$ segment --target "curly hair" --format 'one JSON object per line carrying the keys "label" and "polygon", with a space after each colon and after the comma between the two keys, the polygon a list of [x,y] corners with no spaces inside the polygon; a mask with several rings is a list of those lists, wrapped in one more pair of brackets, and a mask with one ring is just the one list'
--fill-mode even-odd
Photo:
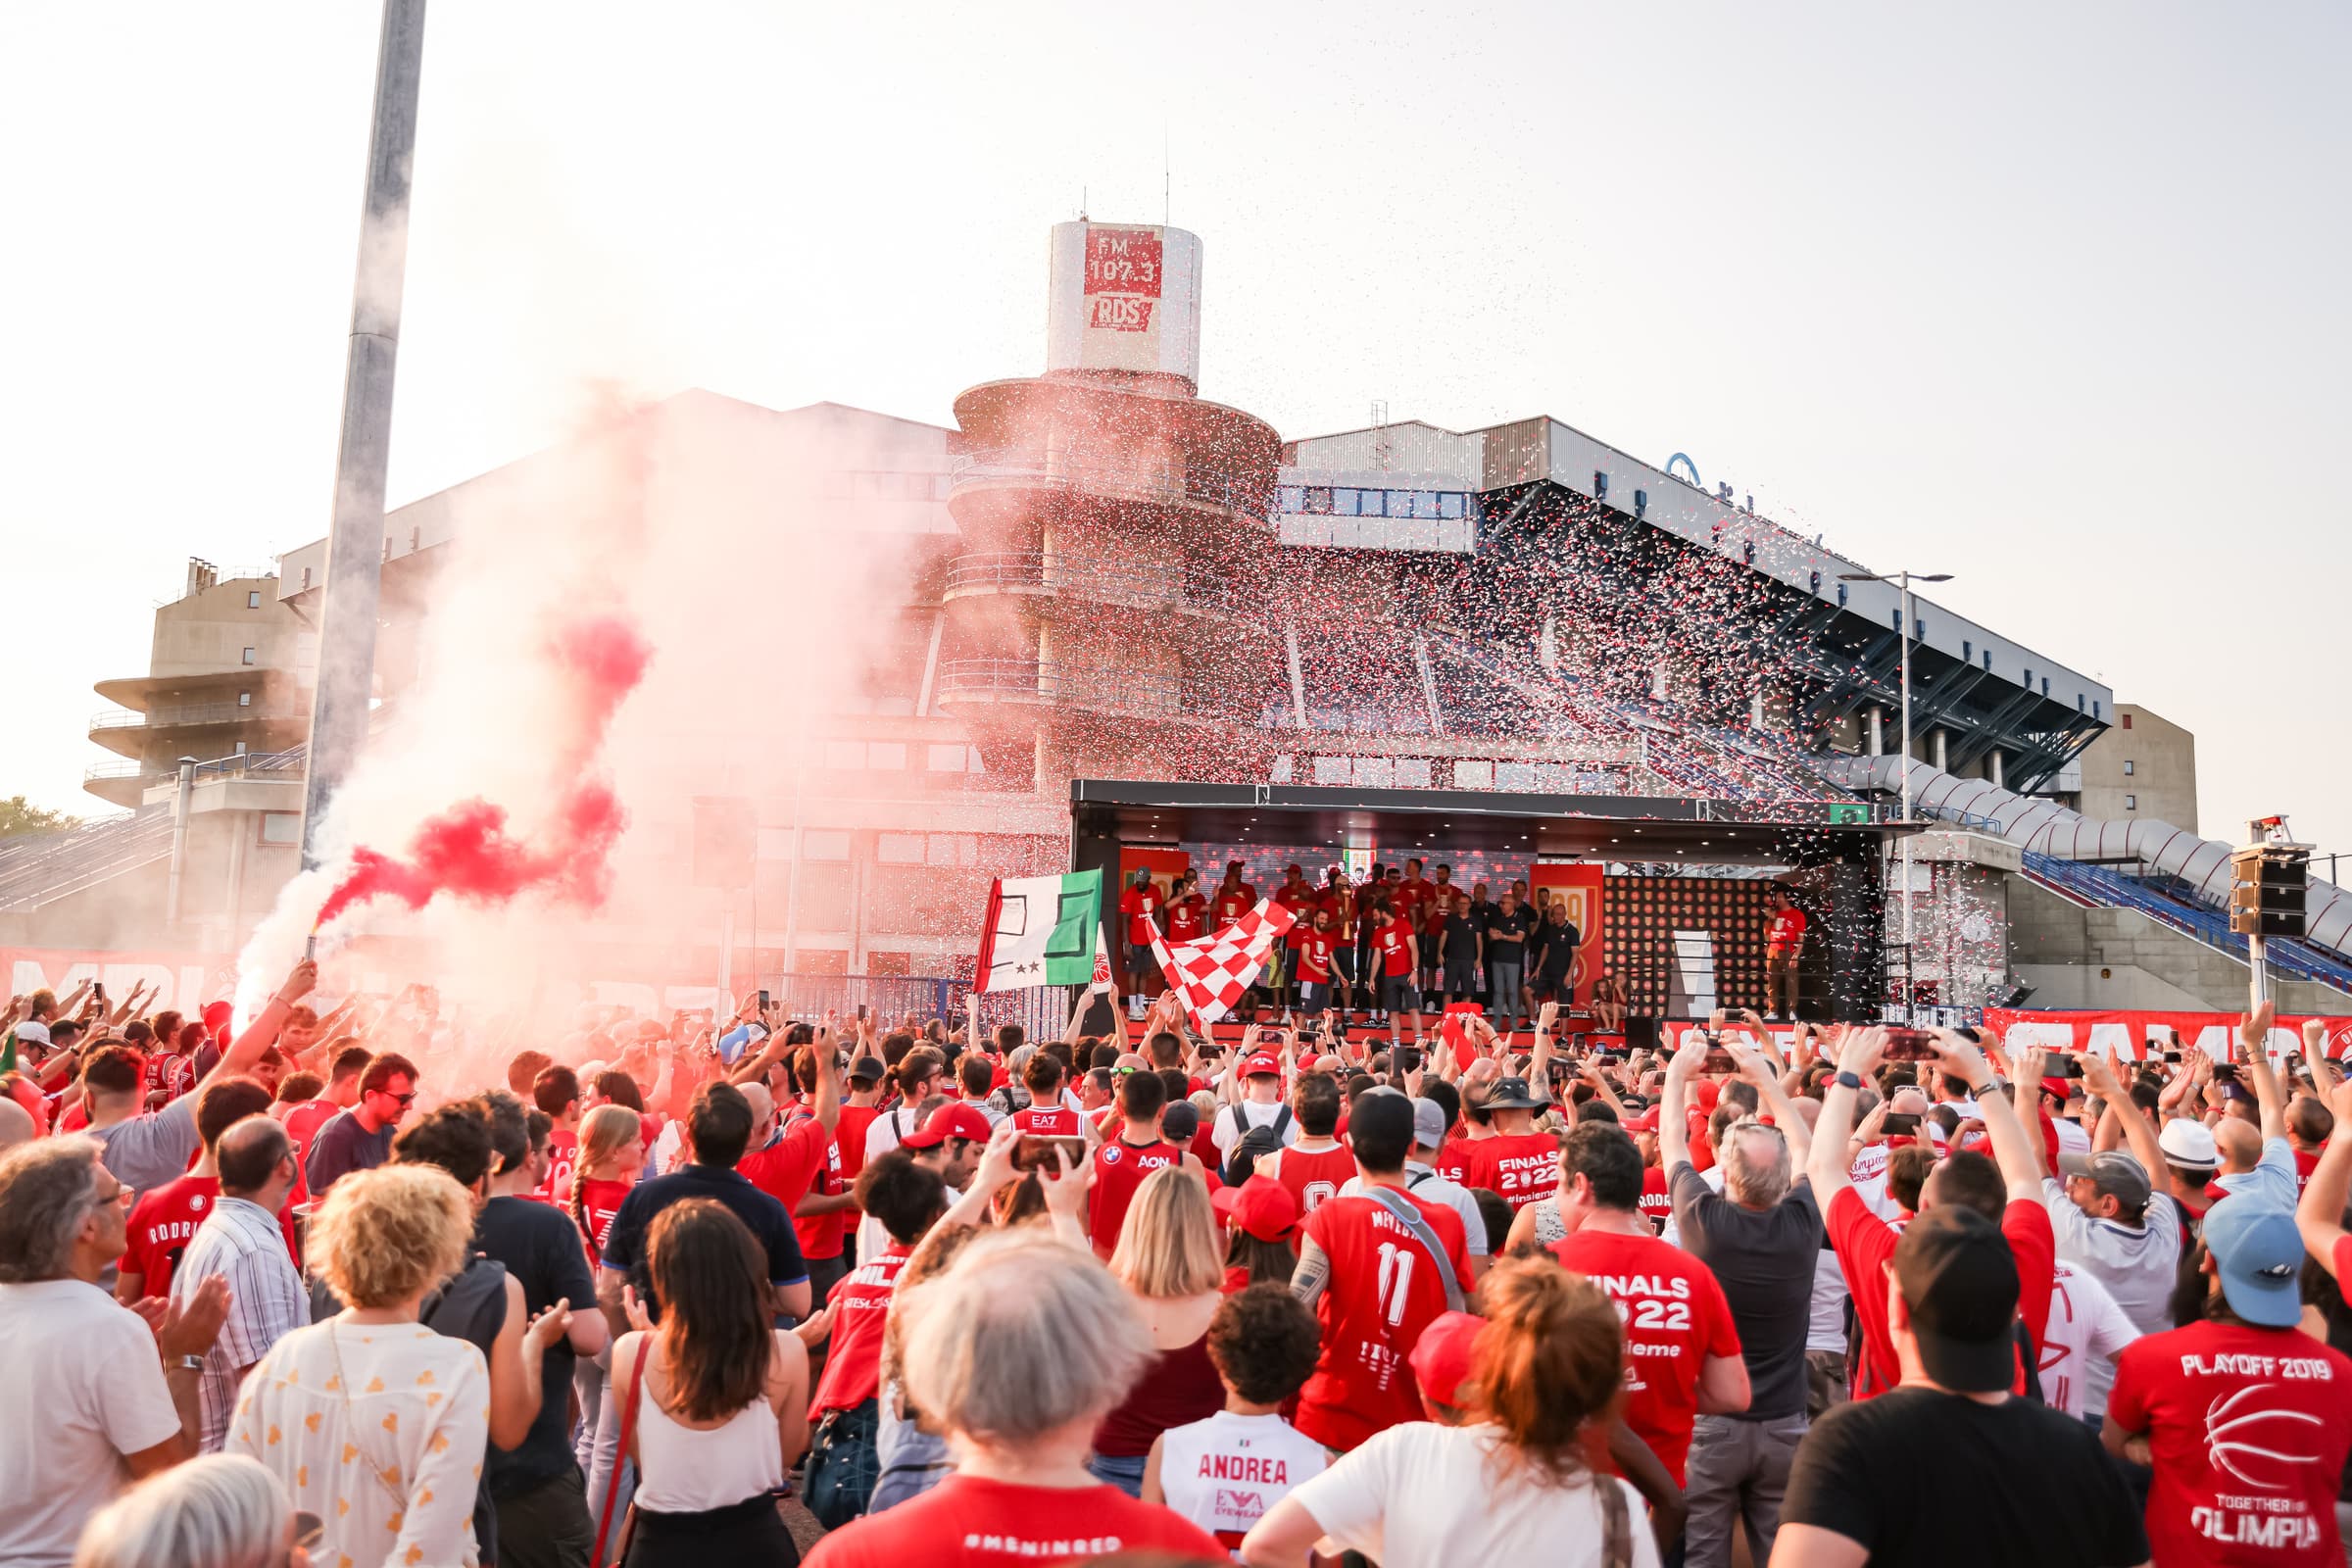
{"label": "curly hair", "polygon": [[394,1305],[437,1285],[464,1267],[472,1227],[471,1204],[466,1191],[446,1169],[431,1163],[396,1163],[345,1175],[334,1183],[313,1213],[305,1242],[305,1261],[350,1307],[374,1308]]}

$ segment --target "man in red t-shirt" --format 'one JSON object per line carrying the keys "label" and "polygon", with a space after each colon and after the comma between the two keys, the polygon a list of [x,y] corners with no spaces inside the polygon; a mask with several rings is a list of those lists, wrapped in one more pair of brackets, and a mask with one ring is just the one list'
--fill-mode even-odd
{"label": "man in red t-shirt", "polygon": [[1784,887],[1775,886],[1767,891],[1766,970],[1767,1017],[1780,1017],[1785,1004],[1787,1017],[1793,1018],[1797,1015],[1798,967],[1808,919]]}
{"label": "man in red t-shirt", "polygon": [[[1997,1224],[2013,1250],[2019,1278],[2019,1311],[2037,1359],[2047,1322],[2055,1270],[2055,1237],[2042,1200],[2039,1142],[2027,1133],[1978,1048],[1958,1036],[1937,1029],[1935,1034],[1941,1069],[1968,1085],[1989,1135],[1994,1158],[1964,1151],[1954,1152],[1932,1171],[1920,1193],[1922,1214],[1944,1202],[1963,1203]],[[1864,1343],[1850,1370],[1853,1398],[1867,1398],[1899,1385],[1902,1373],[1889,1330],[1885,1269],[1899,1237],[1896,1230],[1873,1212],[1851,1186],[1847,1151],[1860,1083],[1878,1066],[1887,1041],[1885,1028],[1850,1031],[1841,1046],[1838,1073],[1826,1089],[1805,1171],[1843,1273]],[[2024,1364],[2021,1357],[2016,1392],[2024,1392]]]}
{"label": "man in red t-shirt", "polygon": [[1212,929],[1219,929],[1236,921],[1255,906],[1257,897],[1255,888],[1243,879],[1243,861],[1233,861],[1228,863],[1223,880],[1210,900],[1213,920]]}
{"label": "man in red t-shirt", "polygon": [[1199,890],[1197,871],[1188,868],[1179,879],[1166,907],[1167,934],[1171,943],[1195,940],[1205,934],[1209,901]]}
{"label": "man in red t-shirt", "polygon": [[1392,1047],[1400,1043],[1399,1019],[1410,1014],[1413,1030],[1413,1043],[1418,1047],[1424,1044],[1422,1021],[1413,982],[1418,963],[1418,943],[1411,920],[1387,902],[1385,894],[1375,901],[1371,917],[1375,923],[1372,945],[1380,969],[1380,1006],[1387,1011]]}
{"label": "man in red t-shirt", "polygon": [[1311,925],[1304,926],[1305,937],[1294,950],[1299,1010],[1309,1019],[1317,1018],[1325,1011],[1331,1002],[1333,966],[1338,948],[1333,915],[1328,907],[1318,906],[1313,912]]}
{"label": "man in red t-shirt", "polygon": [[1383,1088],[1365,1093],[1349,1119],[1355,1162],[1364,1194],[1326,1201],[1306,1220],[1293,1291],[1317,1310],[1322,1346],[1316,1370],[1298,1394],[1297,1429],[1332,1449],[1351,1449],[1392,1425],[1424,1418],[1408,1358],[1424,1327],[1442,1312],[1459,1308],[1472,1285],[1462,1220],[1449,1206],[1420,1200],[1406,1188],[1403,1167],[1414,1142],[1414,1105],[1403,1094]]}
{"label": "man in red t-shirt", "polygon": [[1032,1055],[1023,1070],[1023,1084],[1030,1097],[1030,1106],[1012,1113],[1011,1122],[1020,1136],[1084,1137],[1082,1113],[1064,1101],[1064,1070],[1057,1056],[1041,1049]]}
{"label": "man in red t-shirt", "polygon": [[1259,1173],[1272,1175],[1294,1198],[1301,1214],[1310,1214],[1337,1195],[1341,1187],[1357,1172],[1354,1157],[1347,1146],[1335,1138],[1344,1097],[1338,1079],[1325,1072],[1302,1072],[1293,1087],[1290,1103],[1300,1135],[1296,1144],[1260,1157]]}
{"label": "man in red t-shirt", "polygon": [[2242,1564],[2277,1564],[2283,1568],[2331,1568],[2344,1560],[2336,1519],[2337,1486],[2352,1445],[2352,1358],[2299,1331],[2303,1308],[2298,1284],[2306,1250],[2292,1215],[2251,1193],[2224,1199],[2204,1218],[2206,1320],[2133,1342],[2119,1354],[2102,1434],[2109,1450],[2154,1468],[2144,1520],[2155,1560],[2169,1568],[2215,1568]]}
{"label": "man in red t-shirt", "polygon": [[[844,1236],[854,1198],[843,1190],[836,1134],[840,1105],[840,1077],[832,1032],[798,1023],[780,1036],[794,1050],[790,1070],[801,1097],[780,1108],[751,1067],[736,1069],[752,1078],[738,1085],[752,1104],[755,1123],[752,1150],[736,1165],[741,1174],[781,1202],[791,1212],[809,1277],[813,1312],[847,1271]],[[760,1064],[770,1058],[763,1050]]]}
{"label": "man in red t-shirt", "polygon": [[1147,982],[1159,974],[1152,944],[1158,932],[1157,914],[1165,900],[1148,868],[1137,868],[1131,883],[1121,894],[1120,908],[1124,921],[1127,950],[1125,966],[1131,1006],[1139,1015],[1144,1004]]}
{"label": "man in red t-shirt", "polygon": [[1750,1402],[1748,1375],[1732,1310],[1712,1271],[1689,1253],[1658,1239],[1640,1210],[1642,1155],[1619,1126],[1585,1121],[1570,1131],[1560,1152],[1559,1211],[1571,1234],[1551,1249],[1564,1267],[1592,1278],[1610,1298],[1624,1319],[1626,1398],[1622,1417],[1682,1486],[1694,1419],[1699,1414],[1738,1414]]}
{"label": "man in red t-shirt", "polygon": [[1534,1130],[1535,1114],[1546,1104],[1532,1093],[1527,1079],[1517,1077],[1499,1078],[1477,1102],[1489,1112],[1494,1135],[1467,1146],[1462,1186],[1494,1191],[1516,1211],[1554,1194],[1558,1180],[1559,1142],[1552,1134]]}
{"label": "man in red t-shirt", "polygon": [[[127,1305],[147,1297],[168,1298],[177,1264],[196,1232],[218,1205],[221,1187],[216,1155],[220,1135],[240,1120],[269,1111],[270,1092],[252,1079],[215,1075],[198,1092],[193,1110],[201,1150],[189,1173],[139,1195],[126,1221],[126,1247],[118,1266],[117,1298]],[[278,1214],[290,1255],[299,1266],[300,1256],[290,1204]]]}
{"label": "man in red t-shirt", "polygon": [[577,1130],[581,1112],[581,1093],[577,1075],[571,1067],[554,1063],[540,1070],[532,1083],[532,1102],[553,1123],[549,1137],[547,1177],[539,1189],[530,1196],[542,1201],[567,1205],[572,1187],[578,1141]]}
{"label": "man in red t-shirt", "polygon": [[896,1150],[883,1152],[859,1177],[854,1193],[859,1206],[882,1225],[889,1239],[882,1255],[862,1262],[833,1290],[835,1316],[827,1341],[825,1366],[810,1399],[808,1417],[812,1426],[834,1411],[854,1412],[875,1399],[879,1384],[879,1360],[888,1314],[898,1278],[913,1247],[947,1209],[946,1191],[935,1174],[919,1165],[911,1152]]}
{"label": "man in red t-shirt", "polygon": [[1127,1210],[1143,1181],[1158,1170],[1183,1167],[1190,1157],[1183,1149],[1164,1140],[1159,1121],[1167,1102],[1167,1084],[1154,1072],[1137,1069],[1120,1077],[1117,1090],[1118,1111],[1122,1124],[1118,1135],[1105,1141],[1093,1152],[1094,1181],[1088,1196],[1090,1239],[1098,1254],[1107,1260],[1117,1247]]}

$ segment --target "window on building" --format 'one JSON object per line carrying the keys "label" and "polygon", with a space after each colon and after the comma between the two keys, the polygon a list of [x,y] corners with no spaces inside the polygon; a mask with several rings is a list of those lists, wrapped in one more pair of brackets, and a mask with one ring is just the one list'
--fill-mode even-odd
{"label": "window on building", "polygon": [[1968,640],[1963,640],[1963,662],[1973,661],[1975,656],[1972,642]]}
{"label": "window on building", "polygon": [[249,590],[248,599],[248,609],[257,609],[261,608],[261,593],[257,590]]}
{"label": "window on building", "polygon": [[2136,794],[2126,794],[2125,799],[2125,809],[2130,810],[2136,810]]}
{"label": "window on building", "polygon": [[289,811],[267,811],[262,813],[260,829],[260,843],[266,846],[293,846],[300,843],[301,813]]}
{"label": "window on building", "polygon": [[931,771],[950,772],[961,772],[965,770],[966,746],[962,744],[933,744],[926,746],[926,768]]}
{"label": "window on building", "polygon": [[865,749],[865,766],[875,770],[898,771],[906,769],[906,743],[894,741],[867,742]]}
{"label": "window on building", "polygon": [[935,833],[926,836],[926,859],[931,865],[971,867],[978,862],[979,841],[976,834]]}
{"label": "window on building", "polygon": [[2135,776],[2135,760],[2128,759],[2123,761],[2123,772],[2125,776]]}
{"label": "window on building", "polygon": [[1350,488],[1339,488],[1334,491],[1334,514],[1338,515],[1350,516],[1359,514],[1360,492]]}
{"label": "window on building", "polygon": [[2028,667],[2023,670],[2023,684],[2030,692],[2033,686],[2034,678],[2032,670]]}
{"label": "window on building", "polygon": [[2046,698],[2050,695],[2050,679],[2046,675],[2041,678],[2039,689],[2040,695]]}
{"label": "window on building", "polygon": [[1386,492],[1387,508],[1387,514],[1392,517],[1403,518],[1412,516],[1413,492],[1401,490],[1391,490]]}
{"label": "window on building", "polygon": [[1446,519],[1458,519],[1464,515],[1466,497],[1459,493],[1444,493],[1439,496],[1439,515]]}
{"label": "window on building", "polygon": [[241,708],[247,708],[251,706],[252,695],[251,691],[239,691],[237,701],[237,705]]}
{"label": "window on building", "polygon": [[1838,586],[1838,604],[1841,609],[1847,605],[1849,594],[1849,586],[1841,581]]}
{"label": "window on building", "polygon": [[241,662],[246,665],[254,665],[257,661],[257,651],[255,647],[247,646],[242,649]]}
{"label": "window on building", "polygon": [[1277,497],[1278,510],[1288,513],[1298,513],[1302,507],[1302,487],[1295,486],[1278,486]]}
{"label": "window on building", "polygon": [[1333,512],[1334,498],[1332,489],[1328,487],[1307,487],[1304,491],[1304,513],[1308,514],[1329,514]]}
{"label": "window on building", "polygon": [[1379,517],[1387,514],[1384,499],[1384,492],[1377,490],[1356,492],[1360,515]]}
{"label": "window on building", "polygon": [[2130,731],[2132,727],[2132,715],[2128,712],[2120,713],[2121,728]]}
{"label": "window on building", "polygon": [[1991,671],[1993,664],[1993,652],[1988,648],[1983,655],[1983,667],[1987,671]]}
{"label": "window on building", "polygon": [[2102,705],[2101,700],[2093,700],[2091,704],[2091,712],[2094,720],[2104,718],[2101,710]]}
{"label": "window on building", "polygon": [[863,743],[852,740],[829,740],[824,743],[823,765],[829,769],[853,771],[865,767],[865,748]]}
{"label": "window on building", "polygon": [[877,834],[875,858],[878,863],[891,864],[920,864],[924,858],[924,835],[911,833],[886,833]]}
{"label": "window on building", "polygon": [[1892,629],[1899,633],[1903,627],[1902,611],[1898,608],[1892,612]]}
{"label": "window on building", "polygon": [[807,861],[845,862],[850,858],[850,833],[842,830],[805,830],[803,834],[802,858]]}

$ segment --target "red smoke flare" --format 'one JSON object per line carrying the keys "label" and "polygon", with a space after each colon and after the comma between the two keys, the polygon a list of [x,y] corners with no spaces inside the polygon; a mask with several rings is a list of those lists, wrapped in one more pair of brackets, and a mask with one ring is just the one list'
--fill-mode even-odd
{"label": "red smoke flare", "polygon": [[[609,783],[591,779],[568,784],[542,840],[530,843],[508,833],[506,808],[478,798],[461,803],[420,824],[403,860],[363,846],[354,851],[352,870],[329,896],[313,926],[318,930],[357,904],[387,895],[418,909],[441,892],[493,906],[527,890],[544,887],[564,902],[594,908],[608,896],[611,879],[610,855],[626,825],[627,815]],[[549,650],[564,670],[580,720],[575,749],[582,761],[596,751],[618,705],[641,679],[652,651],[631,623],[609,614],[573,621],[556,629]]]}

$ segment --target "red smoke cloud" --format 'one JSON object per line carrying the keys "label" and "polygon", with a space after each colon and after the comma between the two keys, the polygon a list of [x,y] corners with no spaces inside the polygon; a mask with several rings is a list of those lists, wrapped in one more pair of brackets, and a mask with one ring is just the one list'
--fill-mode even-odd
{"label": "red smoke cloud", "polygon": [[[485,904],[502,904],[527,890],[546,889],[559,899],[587,908],[599,906],[610,892],[610,855],[626,825],[627,815],[608,782],[591,779],[567,782],[545,833],[529,841],[508,833],[506,808],[477,797],[461,803],[421,823],[402,859],[364,846],[354,850],[352,870],[329,896],[313,927],[321,928],[358,904],[388,895],[416,909],[444,893]],[[642,678],[652,651],[631,622],[616,615],[597,615],[557,627],[548,650],[565,677],[565,695],[578,711],[572,771],[594,754],[621,702]]]}

